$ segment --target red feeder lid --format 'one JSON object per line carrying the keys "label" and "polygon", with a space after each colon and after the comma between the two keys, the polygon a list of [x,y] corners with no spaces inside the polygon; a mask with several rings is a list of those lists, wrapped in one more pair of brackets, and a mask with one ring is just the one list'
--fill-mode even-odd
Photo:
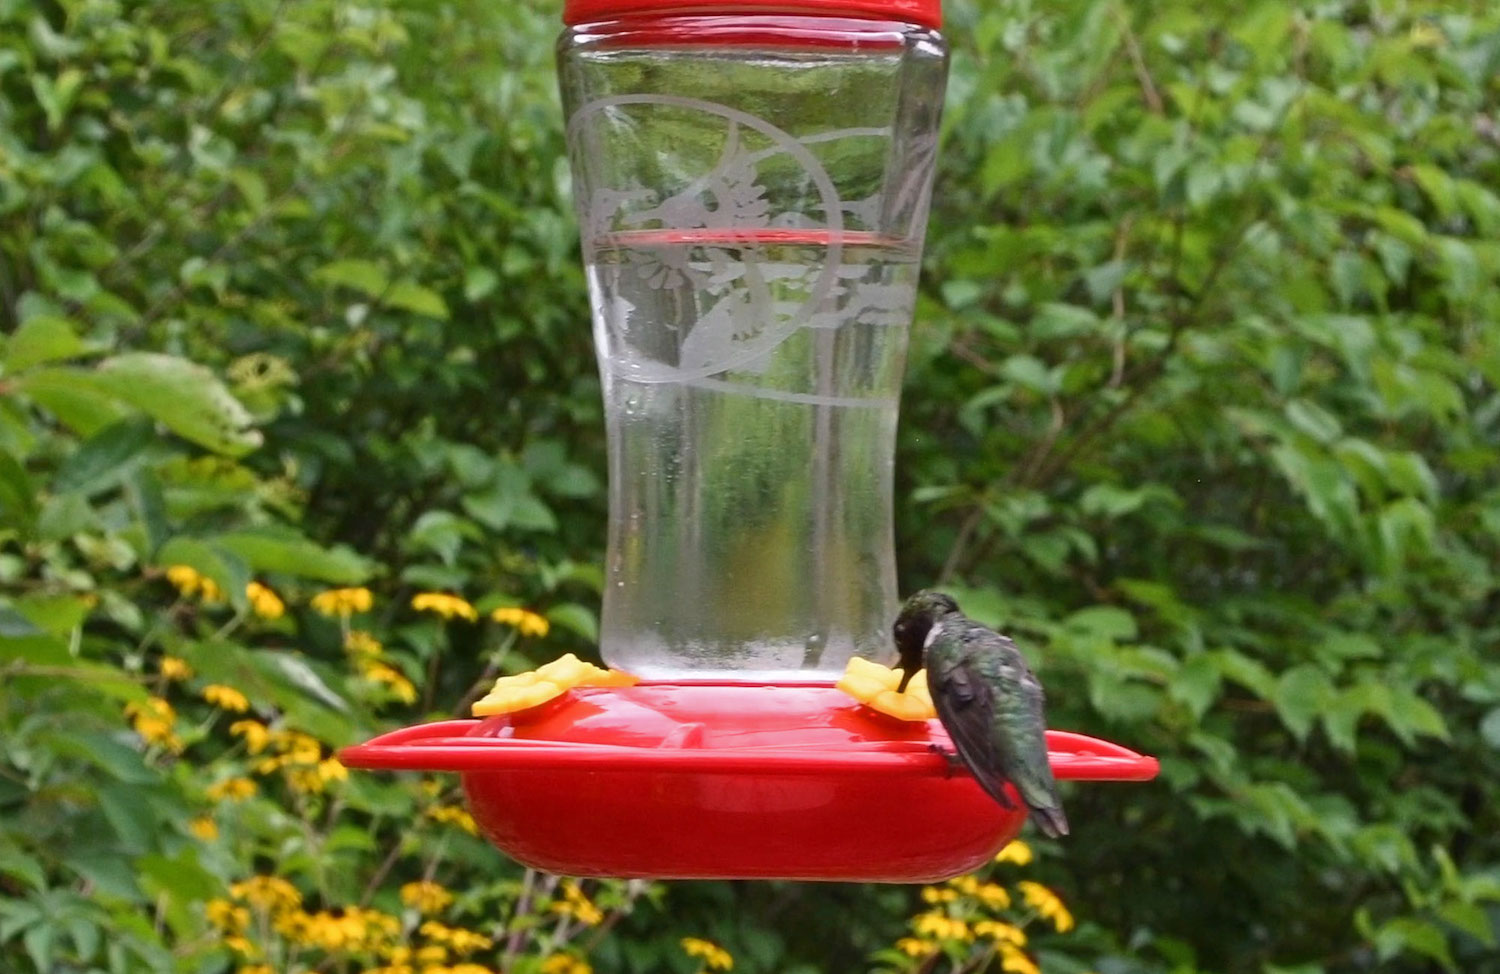
{"label": "red feeder lid", "polygon": [[859,17],[907,22],[936,29],[941,27],[941,0],[566,0],[563,17],[568,26],[624,17],[678,13],[707,14],[790,14]]}
{"label": "red feeder lid", "polygon": [[[354,768],[460,772],[475,822],[495,845],[525,865],[567,875],[678,879],[709,878],[929,882],[963,874],[981,865],[1022,829],[1026,808],[1001,809],[964,770],[955,770],[931,746],[952,747],[937,720],[917,723],[886,718],[830,686],[644,684],[626,689],[580,688],[531,710],[487,719],[446,721],[401,729],[341,752],[342,763]],[[1156,777],[1157,760],[1078,733],[1048,731],[1054,774],[1060,780],[1141,781]]]}

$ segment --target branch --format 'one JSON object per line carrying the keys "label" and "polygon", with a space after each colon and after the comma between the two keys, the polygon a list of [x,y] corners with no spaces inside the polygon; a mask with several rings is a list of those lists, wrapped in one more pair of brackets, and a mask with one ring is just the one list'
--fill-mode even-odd
{"label": "branch", "polygon": [[1128,14],[1117,4],[1114,11],[1123,33],[1123,39],[1148,109],[1155,115],[1165,115],[1165,106],[1147,66],[1138,42],[1131,27]]}

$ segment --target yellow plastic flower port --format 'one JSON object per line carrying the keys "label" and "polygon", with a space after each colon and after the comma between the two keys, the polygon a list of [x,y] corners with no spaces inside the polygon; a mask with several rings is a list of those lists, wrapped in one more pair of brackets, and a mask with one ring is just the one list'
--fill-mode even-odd
{"label": "yellow plastic flower port", "polygon": [[889,716],[908,721],[924,721],[936,717],[930,696],[925,670],[919,671],[912,679],[904,692],[896,692],[903,673],[859,657],[849,659],[846,670],[837,687],[863,704]]}
{"label": "yellow plastic flower port", "polygon": [[570,653],[533,671],[499,678],[486,696],[474,704],[472,712],[476,716],[489,716],[525,710],[549,701],[569,690],[579,686],[629,687],[639,682],[639,678],[617,670],[607,670],[582,661]]}

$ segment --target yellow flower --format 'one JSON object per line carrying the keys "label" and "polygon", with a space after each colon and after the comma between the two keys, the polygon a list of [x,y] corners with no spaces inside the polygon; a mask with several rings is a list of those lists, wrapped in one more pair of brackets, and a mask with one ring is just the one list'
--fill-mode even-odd
{"label": "yellow flower", "polygon": [[974,923],[973,930],[976,935],[986,937],[998,942],[1008,943],[1016,947],[1024,947],[1028,941],[1025,934],[1020,928],[1006,922],[993,920],[982,920]]}
{"label": "yellow flower", "polygon": [[316,764],[321,758],[322,748],[318,739],[300,731],[280,730],[271,734],[271,744],[279,752],[286,755],[283,763],[310,765]]}
{"label": "yellow flower", "polygon": [[240,736],[244,738],[248,752],[252,755],[261,753],[265,748],[270,738],[270,732],[266,725],[258,721],[249,719],[232,722],[229,728],[230,733],[235,736]]}
{"label": "yellow flower", "polygon": [[524,637],[534,636],[538,638],[545,637],[550,630],[550,623],[544,616],[519,607],[500,607],[491,612],[491,618],[496,622],[510,625]]}
{"label": "yellow flower", "polygon": [[473,704],[472,713],[476,716],[488,716],[528,709],[549,701],[573,688],[582,686],[615,687],[634,686],[640,678],[617,670],[605,669],[581,661],[574,654],[569,653],[535,670],[499,678],[485,697]]}
{"label": "yellow flower", "polygon": [[207,794],[210,799],[217,801],[242,801],[256,794],[257,786],[253,780],[242,777],[233,777],[210,785],[207,789]]}
{"label": "yellow flower", "polygon": [[442,943],[447,943],[454,933],[458,932],[457,928],[450,928],[435,920],[426,920],[419,926],[419,933],[431,941]]}
{"label": "yellow flower", "polygon": [[160,745],[175,753],[182,751],[183,744],[174,732],[176,718],[175,711],[166,699],[152,696],[143,704],[128,704],[124,711],[137,734],[147,743]]}
{"label": "yellow flower", "polygon": [[1041,884],[1030,881],[1021,881],[1017,885],[1028,905],[1032,906],[1042,918],[1051,920],[1058,932],[1067,932],[1075,926],[1074,918],[1054,892]]}
{"label": "yellow flower", "polygon": [[733,966],[732,956],[722,948],[710,941],[692,937],[685,937],[680,940],[681,947],[688,956],[703,959],[704,967],[711,970],[731,970]]}
{"label": "yellow flower", "polygon": [[427,816],[437,822],[454,825],[458,827],[472,835],[478,835],[477,826],[473,818],[465,809],[455,806],[435,806],[427,810]]}
{"label": "yellow flower", "polygon": [[361,630],[353,630],[346,636],[343,648],[353,656],[367,658],[377,658],[383,653],[383,646],[371,633]]}
{"label": "yellow flower", "polygon": [[301,894],[291,883],[279,877],[273,876],[256,876],[231,885],[230,890],[231,896],[239,900],[243,900],[258,910],[278,914],[297,909],[301,903]]}
{"label": "yellow flower", "polygon": [[398,918],[372,910],[355,907],[349,907],[337,913],[325,911],[309,914],[295,909],[285,908],[277,915],[274,926],[276,931],[290,941],[331,953],[354,951],[367,952],[386,948],[400,934],[401,926]]}
{"label": "yellow flower", "polygon": [[182,597],[198,595],[203,602],[208,603],[222,601],[222,592],[216,582],[187,565],[178,564],[167,567],[166,578],[178,591]]}
{"label": "yellow flower", "polygon": [[226,937],[222,943],[234,953],[246,958],[252,958],[259,955],[259,950],[253,943],[243,936],[236,935]]}
{"label": "yellow flower", "polygon": [[216,822],[210,817],[202,816],[189,821],[188,830],[195,836],[205,841],[211,841],[217,838],[219,833]]}
{"label": "yellow flower", "polygon": [[448,620],[458,617],[471,622],[477,621],[477,611],[470,603],[461,597],[449,594],[433,592],[424,592],[412,597],[411,606],[416,611],[429,611],[439,615]]}
{"label": "yellow flower", "polygon": [[1000,952],[1002,970],[1014,974],[1041,974],[1039,967],[1020,949],[1009,944],[1002,944]]}
{"label": "yellow flower", "polygon": [[324,616],[346,618],[355,613],[369,612],[373,604],[372,594],[367,588],[360,587],[327,590],[316,595],[311,600],[311,607]]}
{"label": "yellow flower", "polygon": [[921,895],[924,902],[935,905],[955,901],[958,897],[958,891],[951,889],[941,889],[929,886],[922,890]]}
{"label": "yellow flower", "polygon": [[977,878],[972,875],[965,875],[949,880],[949,885],[953,887],[957,894],[972,896],[976,894],[980,888],[980,884]]}
{"label": "yellow flower", "polygon": [[159,674],[168,681],[181,681],[191,678],[193,671],[190,665],[185,661],[179,658],[170,656],[163,656],[159,663]]}
{"label": "yellow flower", "polygon": [[285,768],[285,779],[289,787],[295,792],[301,794],[314,794],[323,793],[325,782],[314,770],[305,767]]}
{"label": "yellow flower", "polygon": [[943,940],[973,940],[973,934],[965,922],[938,912],[927,912],[914,917],[912,923],[914,931],[919,935],[928,936]]}
{"label": "yellow flower", "polygon": [[849,659],[844,676],[837,682],[837,687],[867,706],[890,716],[909,721],[923,721],[935,717],[924,669],[916,674],[903,692],[897,692],[903,673],[859,657]]}
{"label": "yellow flower", "polygon": [[202,602],[206,604],[211,603],[217,603],[223,601],[223,592],[215,581],[203,575],[199,580],[199,595]]}
{"label": "yellow flower", "polygon": [[996,911],[1008,908],[1011,904],[1011,898],[1007,890],[998,884],[986,883],[978,888],[974,895],[989,910]]}
{"label": "yellow flower", "polygon": [[994,862],[999,863],[1011,862],[1021,867],[1030,864],[1034,858],[1033,852],[1026,842],[1019,840],[1013,840],[1004,847],[994,858]]}
{"label": "yellow flower", "polygon": [[224,899],[212,899],[205,906],[205,915],[210,924],[222,931],[233,933],[244,931],[249,924],[249,912],[245,907],[236,905]]}
{"label": "yellow flower", "polygon": [[429,944],[419,948],[414,955],[416,960],[419,964],[434,965],[444,964],[448,958],[448,949],[441,944]]}
{"label": "yellow flower", "polygon": [[261,583],[252,581],[246,586],[246,596],[253,612],[257,615],[269,620],[279,619],[283,616],[285,609],[284,603],[271,588]]}
{"label": "yellow flower", "polygon": [[215,706],[225,710],[240,713],[246,712],[249,708],[249,702],[245,695],[235,688],[221,684],[212,684],[205,687],[202,692],[203,699]]}
{"label": "yellow flower", "polygon": [[[445,969],[445,974],[494,974],[491,969],[482,965],[464,962]],[[573,969],[576,974],[591,974],[591,969],[587,963],[579,961],[579,965]]]}
{"label": "yellow flower", "polygon": [[170,566],[166,569],[166,578],[178,591],[181,595],[185,597],[194,595],[199,589],[204,578],[198,571],[190,566],[179,564]]}
{"label": "yellow flower", "polygon": [[477,950],[486,950],[493,946],[493,942],[490,937],[465,929],[453,929],[448,932],[447,944],[452,950],[461,955],[466,955]]}
{"label": "yellow flower", "polygon": [[328,783],[347,780],[348,776],[347,768],[336,758],[330,757],[319,762],[316,769],[316,774],[323,782]]}
{"label": "yellow flower", "polygon": [[393,695],[402,702],[409,704],[415,702],[417,696],[415,687],[407,677],[393,667],[384,663],[361,661],[361,674],[364,678],[388,688]]}
{"label": "yellow flower", "polygon": [[238,968],[236,974],[276,974],[270,965],[249,965]]}
{"label": "yellow flower", "polygon": [[587,897],[573,880],[564,880],[560,887],[564,899],[551,905],[550,910],[559,914],[573,916],[586,926],[596,926],[604,920],[603,912]]}
{"label": "yellow flower", "polygon": [[541,967],[542,974],[592,974],[592,968],[584,959],[566,954],[555,954],[545,960]]}
{"label": "yellow flower", "polygon": [[437,883],[427,880],[406,883],[400,890],[400,897],[407,906],[417,909],[421,914],[434,914],[440,912],[453,902],[453,895]]}
{"label": "yellow flower", "polygon": [[896,949],[914,958],[928,955],[936,951],[937,945],[932,942],[910,937],[900,938],[896,943]]}

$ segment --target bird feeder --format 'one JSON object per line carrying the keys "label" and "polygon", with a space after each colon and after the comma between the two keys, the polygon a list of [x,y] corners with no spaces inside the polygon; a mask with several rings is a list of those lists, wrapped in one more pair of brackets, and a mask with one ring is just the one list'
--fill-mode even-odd
{"label": "bird feeder", "polygon": [[[1023,827],[1025,808],[1001,808],[939,752],[952,747],[937,720],[897,720],[835,687],[851,659],[889,660],[897,608],[892,521],[892,472],[899,397],[931,187],[947,62],[937,0],[781,0],[772,7],[743,0],[568,0],[558,65],[605,408],[610,506],[600,650],[608,665],[641,679],[632,685],[556,687],[506,715],[408,727],[342,752],[350,767],[460,772],[474,820],[496,846],[530,867],[579,876],[796,879],[926,882],[961,874],[985,862]],[[1092,737],[1049,731],[1051,759],[1058,780],[1149,780],[1157,761]]]}

